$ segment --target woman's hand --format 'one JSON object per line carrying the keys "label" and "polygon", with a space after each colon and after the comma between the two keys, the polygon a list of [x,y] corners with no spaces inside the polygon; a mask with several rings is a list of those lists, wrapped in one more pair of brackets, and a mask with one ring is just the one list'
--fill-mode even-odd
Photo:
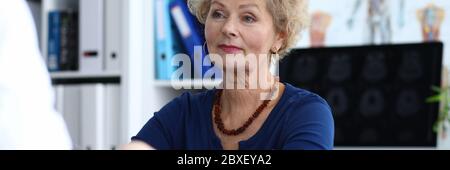
{"label": "woman's hand", "polygon": [[133,141],[128,144],[124,145],[123,145],[118,148],[120,150],[157,150],[148,144],[142,141]]}

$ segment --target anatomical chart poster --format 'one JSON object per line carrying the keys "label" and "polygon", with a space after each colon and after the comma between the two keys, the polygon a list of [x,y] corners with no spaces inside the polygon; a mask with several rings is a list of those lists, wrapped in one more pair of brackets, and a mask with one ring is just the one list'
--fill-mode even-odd
{"label": "anatomical chart poster", "polygon": [[444,65],[450,69],[450,0],[338,0],[309,0],[309,9],[311,22],[308,29],[303,33],[300,41],[297,47],[316,47],[339,46],[357,45],[378,44],[387,44],[410,43],[441,41],[444,43]]}

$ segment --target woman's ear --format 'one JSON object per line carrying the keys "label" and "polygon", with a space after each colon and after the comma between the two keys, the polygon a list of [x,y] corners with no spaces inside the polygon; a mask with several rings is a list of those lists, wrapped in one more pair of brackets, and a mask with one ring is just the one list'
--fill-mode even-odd
{"label": "woman's ear", "polygon": [[283,31],[278,33],[277,33],[275,41],[271,49],[273,53],[274,52],[278,52],[282,47],[286,39],[286,35],[288,35]]}

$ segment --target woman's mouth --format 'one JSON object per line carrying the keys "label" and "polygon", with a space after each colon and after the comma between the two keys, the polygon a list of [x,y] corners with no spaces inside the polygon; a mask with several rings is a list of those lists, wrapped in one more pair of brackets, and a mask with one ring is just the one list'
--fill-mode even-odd
{"label": "woman's mouth", "polygon": [[234,54],[242,52],[242,48],[236,47],[238,46],[228,45],[219,45],[218,47],[224,52],[230,54]]}

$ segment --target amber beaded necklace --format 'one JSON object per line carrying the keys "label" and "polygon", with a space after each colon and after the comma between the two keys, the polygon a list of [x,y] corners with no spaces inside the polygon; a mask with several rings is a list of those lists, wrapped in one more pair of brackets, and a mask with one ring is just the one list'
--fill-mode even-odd
{"label": "amber beaded necklace", "polygon": [[[236,136],[242,134],[253,122],[261,113],[267,106],[270,101],[271,100],[264,100],[263,102],[242,126],[236,129],[229,130],[225,128],[221,117],[221,107],[220,102],[221,104],[221,98],[223,91],[221,88],[220,90],[218,90],[215,96],[214,109],[214,121],[216,124],[218,129],[224,134],[230,136]],[[273,90],[271,94],[272,95],[277,90]]]}

